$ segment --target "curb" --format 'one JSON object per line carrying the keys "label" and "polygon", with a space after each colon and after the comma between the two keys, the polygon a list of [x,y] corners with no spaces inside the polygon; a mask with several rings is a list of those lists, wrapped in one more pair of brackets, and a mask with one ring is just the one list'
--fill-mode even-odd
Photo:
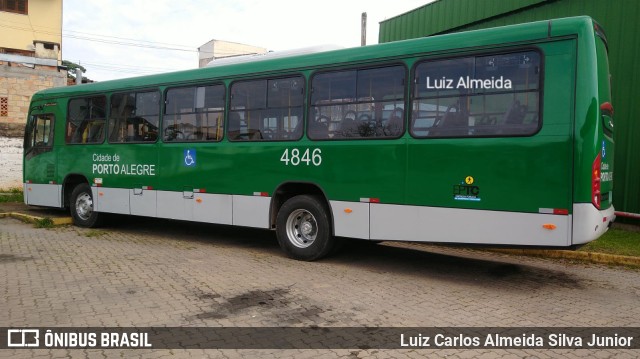
{"label": "curb", "polygon": [[[512,249],[485,249],[483,251],[507,254],[547,258],[577,260],[601,264],[629,266],[636,267],[640,267],[640,257],[615,255],[602,253],[559,250]],[[36,223],[47,218],[51,220],[53,226],[69,225],[72,224],[72,217],[63,217],[53,218],[33,216],[15,212],[0,213],[0,218],[11,217],[29,223]]]}
{"label": "curb", "polygon": [[58,217],[54,218],[33,216],[21,213],[15,212],[6,212],[4,213],[0,213],[0,218],[8,217],[13,218],[29,223],[36,223],[47,219],[51,220],[51,225],[56,226],[67,225],[72,224],[72,217]]}
{"label": "curb", "polygon": [[601,264],[618,265],[640,267],[640,257],[626,256],[592,252],[569,251],[563,250],[545,250],[523,249],[487,249],[486,251],[499,253],[519,255],[538,257],[578,260]]}

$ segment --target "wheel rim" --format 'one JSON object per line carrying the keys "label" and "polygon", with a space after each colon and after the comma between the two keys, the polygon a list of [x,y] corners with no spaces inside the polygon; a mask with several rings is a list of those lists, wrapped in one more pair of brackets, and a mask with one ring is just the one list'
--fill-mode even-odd
{"label": "wheel rim", "polygon": [[82,193],[76,198],[75,205],[76,212],[79,218],[83,220],[88,220],[91,216],[93,212],[93,204],[91,196],[87,192]]}
{"label": "wheel rim", "polygon": [[318,226],[316,219],[309,211],[302,209],[297,209],[290,214],[286,223],[286,230],[289,241],[298,248],[306,248],[312,245],[317,236]]}

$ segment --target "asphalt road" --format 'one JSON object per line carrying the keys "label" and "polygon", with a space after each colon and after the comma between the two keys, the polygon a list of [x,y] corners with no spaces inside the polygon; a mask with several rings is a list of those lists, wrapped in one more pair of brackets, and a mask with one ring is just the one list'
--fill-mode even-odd
{"label": "asphalt road", "polygon": [[[640,272],[636,270],[515,256],[464,249],[386,242],[380,244],[352,243],[331,257],[313,263],[290,260],[283,255],[272,232],[174,221],[119,217],[103,229],[84,229],[71,226],[43,229],[8,218],[0,219],[0,309],[0,327],[185,327],[306,327],[310,326],[349,327],[640,327]],[[23,350],[0,350],[0,357],[272,357],[327,357],[379,357],[412,358],[429,356],[461,358],[480,357],[638,357],[640,350],[503,349],[499,350],[413,349],[254,350],[250,349],[200,350],[159,350],[85,349]]]}

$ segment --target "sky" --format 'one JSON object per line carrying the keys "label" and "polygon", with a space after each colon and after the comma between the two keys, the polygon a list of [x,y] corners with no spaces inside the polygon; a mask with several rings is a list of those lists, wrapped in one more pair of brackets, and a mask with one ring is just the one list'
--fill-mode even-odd
{"label": "sky", "polygon": [[360,21],[362,12],[367,12],[367,44],[377,44],[379,22],[419,7],[434,0],[406,0],[397,2],[385,0],[325,0],[314,2],[299,0],[172,0],[63,0],[63,26],[62,59],[83,65],[87,70],[85,77],[98,81],[174,71],[198,67],[198,47],[213,39],[242,43],[262,47],[270,51],[278,51],[330,44],[348,47],[360,46]]}

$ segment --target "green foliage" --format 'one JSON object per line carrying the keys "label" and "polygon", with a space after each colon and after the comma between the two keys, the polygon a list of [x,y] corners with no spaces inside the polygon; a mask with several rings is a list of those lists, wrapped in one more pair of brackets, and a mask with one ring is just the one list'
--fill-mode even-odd
{"label": "green foliage", "polygon": [[8,189],[0,189],[0,203],[2,203],[23,202],[23,193],[21,188],[12,188]]}
{"label": "green foliage", "polygon": [[94,230],[89,230],[84,233],[85,236],[90,238],[95,237],[99,237],[108,234],[108,232],[103,230],[98,230],[92,229]]}
{"label": "green foliage", "polygon": [[48,218],[43,218],[35,221],[34,224],[36,228],[50,228],[54,227],[54,224],[52,219]]}
{"label": "green foliage", "polygon": [[86,68],[85,68],[81,65],[65,60],[62,61],[62,66],[65,66],[67,69],[67,78],[71,78],[74,79],[76,78],[76,74],[75,72],[77,68],[79,68],[84,72],[82,73],[86,73]]}
{"label": "green foliage", "polygon": [[582,251],[604,253],[628,256],[640,256],[640,232],[614,228],[612,228],[600,238],[584,246],[579,250]]}

